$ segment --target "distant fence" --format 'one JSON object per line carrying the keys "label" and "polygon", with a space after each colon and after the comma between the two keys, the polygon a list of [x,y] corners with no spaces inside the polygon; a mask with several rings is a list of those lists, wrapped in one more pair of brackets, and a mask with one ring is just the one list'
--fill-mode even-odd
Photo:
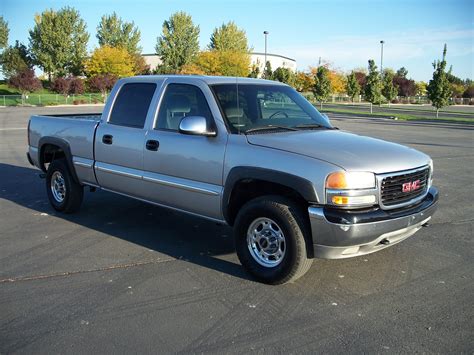
{"label": "distant fence", "polygon": [[66,96],[58,94],[32,94],[21,96],[23,95],[0,95],[0,106],[9,106],[28,105],[49,106],[56,105],[73,104],[77,105],[82,104],[92,104],[103,103],[106,101],[106,97],[99,93],[89,93],[91,94],[71,95]]}
{"label": "distant fence", "polygon": [[[396,97],[391,103],[408,104],[425,104],[430,105],[431,101],[425,96],[414,96],[410,97]],[[329,103],[350,103],[352,102],[350,97],[346,95],[331,95],[326,102]],[[451,100],[451,104],[458,105],[474,105],[474,98],[455,98]],[[304,95],[307,99],[311,101],[315,101],[314,96],[311,92],[305,92]],[[354,102],[359,103],[366,102],[363,97],[360,95],[355,97]]]}

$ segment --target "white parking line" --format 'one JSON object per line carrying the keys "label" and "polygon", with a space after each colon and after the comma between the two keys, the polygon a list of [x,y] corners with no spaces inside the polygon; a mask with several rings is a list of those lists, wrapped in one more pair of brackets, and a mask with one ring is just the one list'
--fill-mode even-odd
{"label": "white parking line", "polygon": [[4,131],[17,130],[26,130],[26,127],[21,127],[23,128],[17,127],[13,127],[15,128],[0,128],[0,131]]}

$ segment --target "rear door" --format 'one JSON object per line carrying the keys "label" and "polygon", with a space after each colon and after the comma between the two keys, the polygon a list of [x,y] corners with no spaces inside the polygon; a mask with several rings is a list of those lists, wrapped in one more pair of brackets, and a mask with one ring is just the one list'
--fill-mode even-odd
{"label": "rear door", "polygon": [[115,99],[110,110],[105,109],[104,112],[110,112],[109,117],[104,117],[96,132],[95,143],[95,169],[98,183],[102,188],[137,197],[143,197],[143,152],[146,131],[144,127],[148,115],[153,114],[151,109],[153,98],[157,89],[157,82],[128,82],[118,87]]}

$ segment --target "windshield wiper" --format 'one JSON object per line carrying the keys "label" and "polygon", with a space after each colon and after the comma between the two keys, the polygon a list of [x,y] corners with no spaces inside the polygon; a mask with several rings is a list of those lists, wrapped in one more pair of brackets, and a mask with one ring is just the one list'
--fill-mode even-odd
{"label": "windshield wiper", "polygon": [[315,123],[309,123],[307,124],[301,124],[294,126],[293,127],[293,128],[298,129],[318,129],[322,128],[329,129],[338,129],[334,127],[330,127],[323,125]]}
{"label": "windshield wiper", "polygon": [[297,128],[285,126],[273,125],[266,125],[268,126],[264,126],[252,128],[249,129],[244,132],[246,134],[254,132],[263,131],[280,130],[295,131],[299,130]]}

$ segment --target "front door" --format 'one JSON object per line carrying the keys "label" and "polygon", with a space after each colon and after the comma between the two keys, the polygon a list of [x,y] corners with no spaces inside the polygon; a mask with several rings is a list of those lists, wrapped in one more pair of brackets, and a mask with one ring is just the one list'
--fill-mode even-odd
{"label": "front door", "polygon": [[[197,136],[180,134],[178,130],[181,119],[186,116],[204,116],[212,126],[216,123],[209,104],[203,92],[212,95],[208,86],[203,83],[190,84],[180,83],[179,80],[169,81],[164,90],[156,121],[147,133],[146,142],[155,142],[156,149],[144,149],[144,179],[149,195],[149,199],[155,202],[189,212],[216,219],[222,219],[221,206],[223,165],[227,134],[221,127],[216,137]],[[215,103],[212,110],[217,111]]]}

